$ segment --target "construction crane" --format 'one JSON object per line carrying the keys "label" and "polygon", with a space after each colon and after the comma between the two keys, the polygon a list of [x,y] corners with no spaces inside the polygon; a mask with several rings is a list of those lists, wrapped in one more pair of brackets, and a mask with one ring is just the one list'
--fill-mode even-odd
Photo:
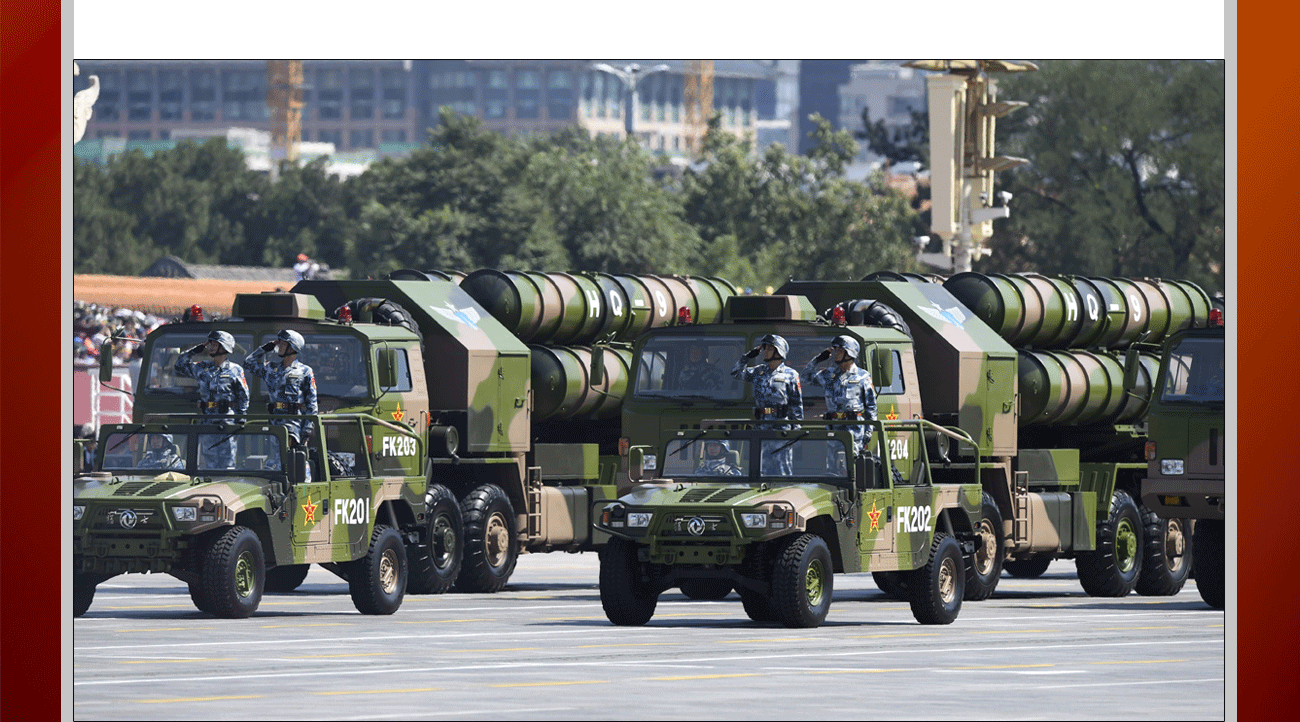
{"label": "construction crane", "polygon": [[714,60],[688,60],[686,66],[686,81],[683,94],[683,101],[685,108],[686,148],[689,153],[694,154],[702,151],[702,142],[713,107],[713,96]]}
{"label": "construction crane", "polygon": [[[290,162],[298,161],[301,132],[302,110],[304,105],[302,97],[304,81],[303,65],[301,60],[267,60],[268,87],[265,101],[270,111],[271,145],[273,160],[280,157]],[[276,174],[277,164],[272,163],[272,174]],[[283,153],[277,153],[275,149],[280,149]]]}

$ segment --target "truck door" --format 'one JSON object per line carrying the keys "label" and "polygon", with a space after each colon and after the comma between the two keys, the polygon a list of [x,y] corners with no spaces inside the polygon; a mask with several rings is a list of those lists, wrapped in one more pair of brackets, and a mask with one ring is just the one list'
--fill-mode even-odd
{"label": "truck door", "polygon": [[367,547],[374,519],[374,476],[409,476],[419,467],[421,450],[413,437],[372,422],[365,422],[362,436],[363,422],[353,419],[324,422],[325,445],[328,450],[326,461],[330,470],[330,493],[331,505],[328,511],[335,529],[333,543],[337,546],[349,545],[363,549]]}
{"label": "truck door", "polygon": [[315,563],[332,561],[330,554],[330,547],[332,534],[332,525],[329,513],[329,484],[321,477],[313,477],[312,483],[296,483],[293,488],[293,544],[295,548],[295,560],[297,562],[301,548],[302,562]]}

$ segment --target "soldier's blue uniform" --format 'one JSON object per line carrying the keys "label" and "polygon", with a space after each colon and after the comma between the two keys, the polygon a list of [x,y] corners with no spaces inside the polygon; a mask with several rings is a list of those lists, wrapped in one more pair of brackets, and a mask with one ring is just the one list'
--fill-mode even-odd
{"label": "soldier's blue uniform", "polygon": [[[877,420],[876,394],[869,373],[853,364],[846,370],[841,370],[838,365],[818,370],[814,368],[815,361],[810,361],[799,374],[803,380],[824,387],[827,407],[827,420]],[[865,453],[872,434],[872,427],[865,425],[830,426],[833,430],[847,430],[852,434],[858,454]]]}
{"label": "soldier's blue uniform", "polygon": [[[725,442],[719,442],[711,440],[706,443],[706,454],[695,470],[695,475],[730,476],[741,476],[744,472],[732,463],[728,457],[729,448]],[[720,444],[720,454],[713,456],[708,456],[708,445],[715,444]]]}
{"label": "soldier's blue uniform", "polygon": [[154,469],[178,469],[183,470],[185,466],[184,460],[179,457],[175,446],[168,436],[164,438],[165,445],[157,449],[150,448],[137,463],[137,468]]}
{"label": "soldier's blue uniform", "polygon": [[[176,363],[175,372],[177,376],[193,378],[197,381],[200,394],[200,412],[208,416],[232,416],[241,418],[248,412],[249,392],[244,371],[239,365],[227,360],[218,365],[212,361],[193,362],[193,357],[199,350],[192,349],[181,354]],[[200,450],[204,468],[215,469],[234,468],[235,440],[232,438],[212,448],[205,444]]]}
{"label": "soldier's blue uniform", "polygon": [[[754,408],[755,420],[780,422],[799,421],[803,419],[803,406],[800,379],[797,373],[782,362],[773,369],[766,364],[747,367],[743,356],[733,367],[730,373],[735,378],[753,383]],[[790,475],[792,471],[792,449],[787,445],[782,450],[769,453],[769,447],[775,449],[785,443],[771,441],[763,443],[762,464],[762,474]],[[788,347],[780,337],[769,336],[760,341],[760,345],[765,344],[773,345],[783,357]],[[798,425],[790,423],[756,424],[756,428],[790,430]],[[770,343],[767,338],[780,339],[780,345]]]}
{"label": "soldier's blue uniform", "polygon": [[[262,360],[266,352],[259,348],[250,353],[244,362],[244,369],[261,378],[265,384],[270,402],[269,411],[274,414],[292,414],[313,415],[318,413],[317,390],[312,367],[296,360],[287,366],[275,362],[267,363]],[[276,419],[275,423],[286,425],[299,441],[305,442],[310,428],[310,422],[285,419]]]}

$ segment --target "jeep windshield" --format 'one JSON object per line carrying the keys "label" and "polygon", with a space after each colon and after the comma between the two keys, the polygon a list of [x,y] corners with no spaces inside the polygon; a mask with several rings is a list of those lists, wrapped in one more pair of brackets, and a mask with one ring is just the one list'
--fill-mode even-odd
{"label": "jeep windshield", "polygon": [[1161,392],[1160,400],[1166,402],[1223,403],[1225,399],[1226,373],[1225,341],[1223,337],[1207,338],[1190,336],[1183,339],[1170,351]]}
{"label": "jeep windshield", "polygon": [[714,480],[730,478],[739,481],[771,481],[774,474],[761,474],[762,456],[789,455],[791,478],[848,479],[848,460],[844,441],[824,432],[797,432],[789,438],[735,438],[699,437],[669,440],[659,476],[670,479],[704,477]]}
{"label": "jeep windshield", "polygon": [[[154,475],[173,470],[191,476],[234,472],[281,473],[281,440],[269,433],[203,433],[174,427],[169,433],[154,429],[112,432],[104,440],[103,471],[140,475]],[[233,456],[223,456],[212,451],[233,446]]]}

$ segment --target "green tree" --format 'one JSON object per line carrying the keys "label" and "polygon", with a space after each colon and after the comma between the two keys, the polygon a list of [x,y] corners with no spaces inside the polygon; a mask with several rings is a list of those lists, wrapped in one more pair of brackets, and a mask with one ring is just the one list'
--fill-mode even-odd
{"label": "green tree", "polygon": [[292,264],[297,254],[304,253],[337,269],[347,267],[355,250],[357,228],[354,215],[349,214],[343,181],[326,171],[327,158],[322,157],[304,165],[282,163],[278,180],[270,184],[250,210],[246,224],[246,257],[259,259],[255,265],[287,266]]}
{"label": "green tree", "polygon": [[846,180],[842,172],[858,150],[849,131],[834,131],[827,120],[814,115],[816,144],[807,157],[789,154],[781,145],[771,145],[759,157],[749,153],[746,143],[721,130],[717,114],[711,120],[703,144],[704,168],[686,172],[683,181],[683,202],[688,222],[695,226],[703,242],[701,256],[723,276],[743,286],[777,286],[787,278],[857,278],[878,269],[912,270],[911,224],[915,214],[901,194],[887,187],[879,173],[864,182]]}
{"label": "green tree", "polygon": [[1224,288],[1225,231],[1225,66],[1224,61],[1043,61],[1036,72],[1016,74],[1001,81],[999,97],[1026,100],[1030,106],[999,122],[999,153],[1028,157],[1030,164],[1001,175],[997,185],[1015,194],[1011,216],[992,238],[993,255],[975,264],[980,271],[1036,270],[1041,272],[1121,276],[1158,276],[1192,280],[1212,292]]}

